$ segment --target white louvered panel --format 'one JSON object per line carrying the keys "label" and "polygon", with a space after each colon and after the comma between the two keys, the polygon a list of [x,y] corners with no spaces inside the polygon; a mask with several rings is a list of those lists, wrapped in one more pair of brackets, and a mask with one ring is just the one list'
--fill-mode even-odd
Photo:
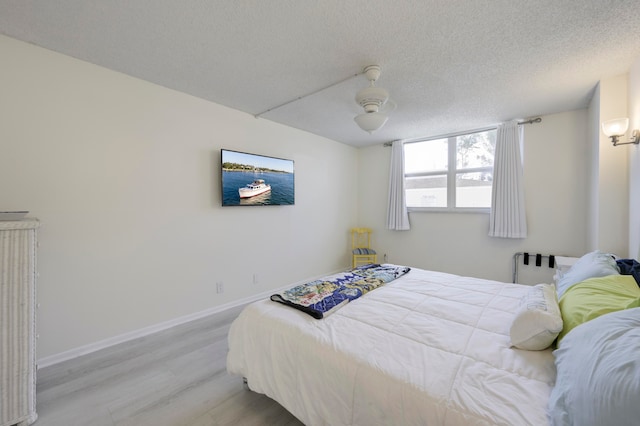
{"label": "white louvered panel", "polygon": [[21,426],[33,423],[37,418],[35,403],[35,296],[36,229],[39,225],[37,220],[24,220],[20,221],[0,221],[0,426],[20,425]]}

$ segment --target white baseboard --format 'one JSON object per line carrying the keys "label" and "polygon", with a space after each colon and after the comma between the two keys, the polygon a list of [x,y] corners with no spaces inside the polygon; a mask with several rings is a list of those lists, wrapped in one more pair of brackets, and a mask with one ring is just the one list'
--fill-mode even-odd
{"label": "white baseboard", "polygon": [[215,314],[233,308],[263,299],[281,291],[303,283],[318,279],[324,276],[344,271],[346,269],[342,269],[332,273],[304,280],[278,288],[268,290],[264,292],[201,311],[143,328],[79,347],[43,358],[37,360],[37,367],[42,368],[46,367],[104,349],[108,347],[142,337]]}

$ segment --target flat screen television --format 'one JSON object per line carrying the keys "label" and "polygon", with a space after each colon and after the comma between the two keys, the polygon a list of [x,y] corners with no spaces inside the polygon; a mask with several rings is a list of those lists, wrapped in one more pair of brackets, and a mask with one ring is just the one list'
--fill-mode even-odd
{"label": "flat screen television", "polygon": [[221,149],[221,158],[222,206],[294,205],[295,192],[294,187],[294,161],[285,159],[223,149]]}

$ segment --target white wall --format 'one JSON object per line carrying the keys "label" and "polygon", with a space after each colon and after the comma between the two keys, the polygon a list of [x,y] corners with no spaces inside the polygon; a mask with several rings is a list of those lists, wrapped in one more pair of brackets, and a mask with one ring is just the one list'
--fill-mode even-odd
{"label": "white wall", "polygon": [[[200,312],[304,279],[344,268],[349,264],[348,228],[356,224],[356,149],[139,80],[21,42],[0,35],[0,210],[28,210],[42,221],[38,262],[38,297],[41,307],[38,312],[38,359],[49,357],[163,322]],[[221,147],[295,160],[296,206],[220,207],[219,161]],[[224,294],[216,294],[216,281],[224,282]],[[257,274],[258,283],[253,285],[253,274]]]}
{"label": "white wall", "polygon": [[385,228],[390,148],[375,146],[359,150],[359,219],[360,225],[374,227],[375,245],[379,252],[387,254],[390,262],[405,264],[430,269],[511,282],[512,257],[515,252],[524,251],[534,253],[564,255],[582,255],[587,249],[587,225],[588,187],[585,183],[588,169],[587,109],[544,116],[542,122],[525,126],[524,165],[526,202],[529,236],[525,239],[501,239],[488,237],[488,214],[410,212],[411,231],[390,231]]}
{"label": "white wall", "polygon": [[622,257],[628,257],[629,233],[629,201],[628,146],[621,146],[613,147],[610,139],[602,133],[600,123],[610,119],[627,116],[627,88],[628,74],[623,74],[600,81],[598,90],[599,96],[592,99],[591,104],[590,125],[592,129],[599,128],[596,134],[590,134],[592,138],[589,142],[596,156],[592,157],[592,174],[590,196],[592,197],[591,206],[593,219],[590,230],[592,244],[589,249],[598,249],[616,254]]}
{"label": "white wall", "polygon": [[585,183],[589,189],[587,218],[588,220],[587,237],[589,252],[599,248],[599,234],[598,230],[599,216],[599,210],[598,206],[599,200],[598,194],[599,188],[599,171],[600,129],[600,85],[598,84],[595,89],[588,107],[587,142],[588,148],[588,179]]}
{"label": "white wall", "polygon": [[[640,145],[628,145],[629,164],[629,257],[640,259]],[[640,129],[640,58],[638,58],[629,71],[629,79],[628,114],[630,121],[630,129]]]}

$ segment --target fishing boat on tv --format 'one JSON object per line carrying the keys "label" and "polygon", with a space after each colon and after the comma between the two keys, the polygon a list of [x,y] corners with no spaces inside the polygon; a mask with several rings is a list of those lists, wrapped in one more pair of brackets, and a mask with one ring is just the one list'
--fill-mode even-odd
{"label": "fishing boat on tv", "polygon": [[271,186],[265,183],[264,179],[257,179],[250,183],[245,186],[246,187],[239,188],[239,195],[241,199],[253,197],[271,191]]}

